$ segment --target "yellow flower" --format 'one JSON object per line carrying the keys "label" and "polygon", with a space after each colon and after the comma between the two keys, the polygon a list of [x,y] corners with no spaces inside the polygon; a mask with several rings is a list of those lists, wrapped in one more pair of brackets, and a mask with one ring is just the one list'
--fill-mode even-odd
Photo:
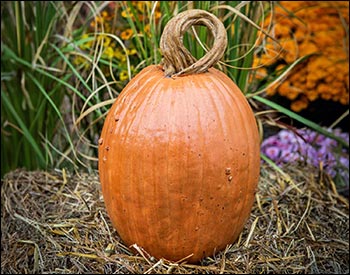
{"label": "yellow flower", "polygon": [[255,78],[260,79],[262,79],[268,76],[267,72],[265,68],[260,68],[256,70]]}
{"label": "yellow flower", "polygon": [[101,16],[104,20],[109,20],[113,19],[113,14],[112,13],[110,14],[106,11],[102,11]]}
{"label": "yellow flower", "polygon": [[146,24],[144,28],[144,32],[148,34],[150,34],[150,24]]}
{"label": "yellow flower", "polygon": [[326,93],[324,92],[320,94],[321,98],[325,100],[330,100],[332,97],[331,93]]}
{"label": "yellow flower", "polygon": [[128,7],[121,12],[122,17],[127,18],[129,18],[133,20],[134,19],[134,15],[132,13],[130,8]]}
{"label": "yellow flower", "polygon": [[[86,50],[87,50],[91,48],[93,43],[93,41],[91,40],[89,41],[87,41],[79,46],[81,48],[79,49]],[[87,34],[83,34],[81,38],[81,40],[85,40],[89,38],[89,35]]]}
{"label": "yellow flower", "polygon": [[146,8],[150,8],[151,4],[150,1],[136,1],[137,3],[136,5],[138,10],[142,13],[144,13]]}
{"label": "yellow flower", "polygon": [[296,87],[290,86],[289,89],[289,91],[286,96],[289,100],[293,100],[297,98],[300,92],[301,94],[302,90]]}
{"label": "yellow flower", "polygon": [[279,71],[285,68],[285,64],[280,64],[276,67],[276,71]]}
{"label": "yellow flower", "polygon": [[128,72],[126,70],[122,70],[119,75],[119,79],[122,81],[124,81],[128,79],[129,77],[128,76]]}
{"label": "yellow flower", "polygon": [[298,46],[300,47],[299,48],[300,54],[301,56],[310,54],[317,53],[319,50],[315,43],[308,41],[305,42]]}
{"label": "yellow flower", "polygon": [[138,51],[134,48],[130,49],[128,49],[127,52],[128,55],[135,55],[137,52]]}
{"label": "yellow flower", "polygon": [[111,28],[111,24],[110,23],[111,19],[113,19],[113,14],[109,14],[107,11],[103,11],[102,10],[101,15],[97,16],[90,22],[90,26],[91,28],[95,28],[96,26],[103,27],[105,32],[109,32]]}
{"label": "yellow flower", "polygon": [[79,65],[83,63],[84,61],[85,63],[85,59],[84,58],[80,56],[76,56],[73,60],[73,64],[75,65]]}
{"label": "yellow flower", "polygon": [[114,51],[112,47],[109,47],[105,48],[105,49],[103,53],[105,55],[110,59],[112,59],[114,56]]}
{"label": "yellow flower", "polygon": [[103,45],[104,47],[108,47],[109,46],[111,42],[111,38],[107,36],[100,36],[101,39],[103,39]]}
{"label": "yellow flower", "polygon": [[114,57],[115,57],[123,63],[126,61],[126,56],[124,51],[122,51],[118,48],[116,49],[115,49],[114,53]]}
{"label": "yellow flower", "polygon": [[289,36],[289,34],[291,30],[289,26],[285,25],[275,25],[275,34],[277,38],[280,37],[284,37]]}
{"label": "yellow flower", "polygon": [[291,39],[282,42],[282,45],[284,53],[283,54],[285,59],[287,63],[291,63],[295,61],[296,60],[298,56],[297,55],[298,53],[296,49],[297,49],[297,44],[295,40]]}
{"label": "yellow flower", "polygon": [[78,66],[79,65],[83,64],[83,66],[86,70],[87,69],[90,67],[90,63],[89,62],[88,63],[86,59],[81,56],[76,56],[75,58],[74,56],[73,63],[73,64]]}
{"label": "yellow flower", "polygon": [[299,28],[294,32],[294,36],[296,40],[300,43],[301,43],[306,39],[308,38],[308,33],[303,29]]}
{"label": "yellow flower", "polygon": [[261,64],[265,66],[267,66],[271,65],[275,63],[277,59],[275,56],[269,56],[265,55],[261,57],[260,60]]}
{"label": "yellow flower", "polygon": [[127,29],[121,33],[121,38],[124,40],[129,40],[133,34],[133,33],[132,29],[128,28],[130,29]]}

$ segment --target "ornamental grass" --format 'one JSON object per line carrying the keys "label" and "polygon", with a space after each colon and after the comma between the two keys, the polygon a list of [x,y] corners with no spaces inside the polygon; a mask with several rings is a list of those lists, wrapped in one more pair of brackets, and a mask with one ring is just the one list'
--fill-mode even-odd
{"label": "ornamental grass", "polygon": [[[59,167],[74,170],[84,169],[88,171],[97,167],[97,143],[104,118],[112,104],[128,81],[145,66],[161,63],[162,56],[159,47],[159,42],[163,27],[174,14],[187,9],[197,8],[209,11],[220,18],[224,24],[230,39],[224,58],[218,67],[237,83],[253,107],[263,136],[266,114],[272,113],[276,116],[285,116],[337,141],[336,135],[326,131],[315,122],[298,115],[269,98],[272,93],[278,94],[278,87],[293,100],[292,110],[299,111],[316,98],[327,98],[326,94],[332,94],[331,98],[340,104],[346,103],[348,95],[347,64],[344,60],[344,50],[341,46],[342,39],[331,39],[338,46],[317,46],[315,42],[323,40],[318,36],[319,32],[325,33],[327,27],[332,26],[331,36],[341,36],[341,27],[346,29],[348,2],[328,2],[337,7],[338,16],[335,20],[334,8],[329,14],[327,5],[322,3],[320,18],[327,17],[330,24],[319,24],[319,29],[313,30],[311,18],[316,19],[313,12],[318,10],[317,3],[305,2],[308,8],[302,8],[303,2],[229,1],[225,2],[207,1],[131,1],[109,2],[58,2],[41,3],[27,2],[2,2],[2,98],[1,105],[2,114],[1,175],[17,167],[25,167],[30,169]],[[196,58],[201,57],[210,48],[212,41],[207,29],[197,25],[184,35],[184,43]],[[285,50],[281,51],[282,41],[296,41],[294,31],[308,50],[294,52],[285,45]],[[310,78],[316,86],[310,90],[301,91],[298,83],[306,78]],[[292,21],[290,31],[282,30],[280,19]],[[333,64],[323,69],[325,63],[322,58],[330,58]],[[336,70],[333,74],[321,78],[326,70]],[[317,54],[311,53],[310,44],[317,48]],[[299,31],[304,31],[308,34],[301,40]],[[314,11],[305,19],[305,10]],[[330,81],[325,93],[324,81]],[[284,7],[289,5],[294,14],[288,11]],[[347,149],[349,142],[340,141]],[[344,87],[332,89],[332,84]],[[308,73],[298,73],[306,68]],[[293,89],[283,89],[293,84]],[[309,53],[313,56],[302,56]],[[260,57],[262,64],[257,63]],[[322,67],[316,70],[315,65]],[[346,111],[341,119],[347,116]],[[339,54],[335,55],[336,48]],[[298,93],[294,92],[296,86]]]}

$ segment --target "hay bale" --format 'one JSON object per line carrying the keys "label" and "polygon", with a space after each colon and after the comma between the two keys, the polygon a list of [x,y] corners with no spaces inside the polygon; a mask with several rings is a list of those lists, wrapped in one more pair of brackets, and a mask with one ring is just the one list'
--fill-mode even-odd
{"label": "hay bale", "polygon": [[70,274],[89,273],[155,274],[232,273],[349,273],[349,207],[348,200],[338,194],[333,182],[325,175],[311,167],[287,167],[283,170],[293,177],[280,175],[268,167],[263,166],[255,203],[250,218],[238,240],[214,256],[205,258],[197,265],[186,264],[185,260],[181,262],[171,262],[165,259],[156,260],[135,244],[131,249],[125,246],[112,226],[106,213],[97,175],[79,174],[67,174],[65,170],[52,172],[16,170],[6,175],[2,181],[1,192],[1,259],[2,273],[66,273]]}

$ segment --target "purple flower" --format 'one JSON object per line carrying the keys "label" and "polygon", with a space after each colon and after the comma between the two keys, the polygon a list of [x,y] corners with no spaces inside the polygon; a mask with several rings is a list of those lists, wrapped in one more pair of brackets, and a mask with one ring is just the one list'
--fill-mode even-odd
{"label": "purple flower", "polygon": [[279,141],[277,136],[271,136],[267,138],[263,141],[261,146],[263,147],[265,146],[276,145],[280,142]]}
{"label": "purple flower", "polygon": [[[284,129],[274,135],[269,137],[262,142],[261,147],[261,151],[278,165],[281,166],[286,163],[300,161],[308,163],[318,167],[321,162],[325,171],[333,177],[340,175],[345,179],[349,179],[349,158],[348,151],[345,149],[338,148],[339,146],[336,140],[332,139],[310,129],[299,129],[295,131]],[[328,131],[332,131],[333,134],[347,140],[349,139],[349,134],[341,132],[340,128],[332,130],[328,129]]]}
{"label": "purple flower", "polygon": [[265,152],[266,156],[273,160],[278,160],[280,153],[280,149],[276,146],[270,146],[266,148]]}
{"label": "purple flower", "polygon": [[349,157],[341,156],[339,159],[340,164],[348,169],[349,169]]}
{"label": "purple flower", "polygon": [[287,130],[281,130],[278,134],[278,136],[281,142],[285,144],[290,143],[288,144],[293,143],[297,141],[296,139],[296,135],[291,131]]}
{"label": "purple flower", "polygon": [[288,163],[297,161],[301,158],[300,157],[299,153],[295,151],[291,151],[285,150],[286,151],[282,151],[281,158],[281,159],[284,163]]}

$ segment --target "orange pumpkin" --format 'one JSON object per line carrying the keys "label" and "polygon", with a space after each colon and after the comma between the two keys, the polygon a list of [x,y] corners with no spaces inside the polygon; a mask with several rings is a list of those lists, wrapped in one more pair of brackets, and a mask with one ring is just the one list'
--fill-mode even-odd
{"label": "orange pumpkin", "polygon": [[[175,67],[164,64],[149,66],[136,75],[126,86],[111,108],[106,118],[99,143],[99,169],[103,195],[108,214],[121,239],[128,245],[136,244],[155,257],[176,261],[189,256],[188,261],[195,262],[222,249],[236,240],[250,214],[259,177],[260,165],[259,135],[254,115],[245,97],[240,90],[225,74],[214,68],[209,68],[199,73],[176,74],[172,77],[167,77],[164,68]],[[191,10],[178,15],[186,16],[186,29],[189,19],[211,15],[208,20],[219,20],[205,11]],[[180,23],[175,18],[166,26],[176,26]],[[199,24],[209,25],[204,21]],[[180,33],[185,31],[179,27]],[[163,45],[163,55],[166,50]]]}

